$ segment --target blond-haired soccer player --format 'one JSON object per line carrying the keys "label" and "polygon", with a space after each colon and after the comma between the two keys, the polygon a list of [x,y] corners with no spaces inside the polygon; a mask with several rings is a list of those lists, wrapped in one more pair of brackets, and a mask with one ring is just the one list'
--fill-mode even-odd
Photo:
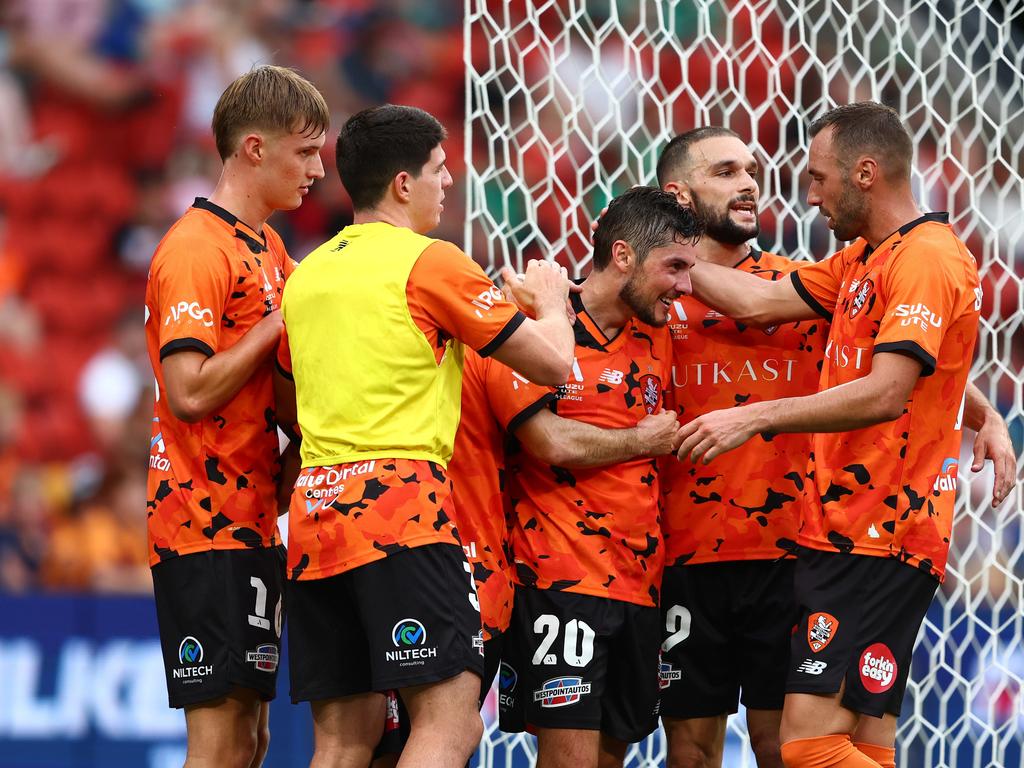
{"label": "blond-haired soccer player", "polygon": [[296,209],[313,183],[324,175],[319,155],[330,115],[317,88],[292,70],[262,65],[239,78],[224,91],[214,111],[213,132],[224,167],[210,198],[199,198],[161,241],[152,261],[146,295],[146,337],[157,386],[148,480],[149,549],[170,704],[185,709],[188,740],[186,766],[259,766],[266,752],[268,704],[275,694],[280,638],[284,555],[277,529],[276,487],[279,457],[273,390],[273,356],[283,327],[279,310],[285,280],[294,266],[279,236],[265,222],[274,211]]}
{"label": "blond-haired soccer player", "polygon": [[[686,425],[679,457],[705,462],[759,434],[814,432],[805,488],[795,585],[801,618],[793,637],[781,731],[783,761],[792,768],[894,766],[895,731],[916,634],[944,570],[950,537],[960,436],[967,398],[967,376],[977,331],[982,296],[974,259],[949,226],[947,214],[921,212],[909,188],[913,143],[894,111],[877,103],[865,102],[835,108],[811,125],[809,204],[818,206],[837,238],[854,242],[828,259],[792,272],[788,279],[770,282],[702,262],[694,272],[694,291],[705,303],[744,322],[766,325],[820,316],[831,321],[818,393],[708,412]],[[1004,475],[993,494],[999,503],[1014,482]]]}
{"label": "blond-haired soccer player", "polygon": [[573,336],[565,308],[570,284],[562,268],[531,261],[515,293],[536,319],[526,317],[457,246],[427,236],[439,223],[446,191],[452,184],[443,147],[446,131],[430,114],[415,108],[387,105],[358,112],[344,124],[337,141],[337,171],[354,204],[354,222],[307,257],[288,282],[283,302],[286,336],[279,357],[284,380],[293,377],[297,418],[302,434],[302,465],[290,506],[289,563],[289,629],[293,701],[311,701],[315,738],[314,767],[368,764],[384,723],[385,691],[398,689],[410,714],[411,730],[399,766],[455,766],[465,764],[483,732],[477,704],[484,659],[480,615],[470,570],[456,529],[447,469],[458,421],[464,345],[506,363],[537,382],[553,385],[564,382],[572,364]]}

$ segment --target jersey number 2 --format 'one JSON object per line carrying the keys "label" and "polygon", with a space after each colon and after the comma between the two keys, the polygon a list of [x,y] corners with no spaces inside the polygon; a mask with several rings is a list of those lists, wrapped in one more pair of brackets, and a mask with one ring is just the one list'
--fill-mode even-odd
{"label": "jersey number 2", "polygon": [[[563,656],[566,663],[574,667],[584,667],[593,659],[595,632],[585,621],[573,619],[565,623],[563,647]],[[535,633],[544,635],[532,659],[533,665],[553,665],[557,663],[557,654],[549,652],[557,639],[560,625],[559,618],[551,614],[543,614],[536,619],[533,629]]]}

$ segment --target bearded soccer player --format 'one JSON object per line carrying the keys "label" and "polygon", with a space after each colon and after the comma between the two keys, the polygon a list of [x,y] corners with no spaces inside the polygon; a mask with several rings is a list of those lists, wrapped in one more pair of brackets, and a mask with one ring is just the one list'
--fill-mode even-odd
{"label": "bearded soccer player", "polygon": [[425,236],[439,224],[445,192],[453,183],[445,164],[444,129],[430,114],[410,107],[387,105],[354,114],[339,133],[336,156],[339,175],[354,204],[354,223],[308,256],[289,279],[282,306],[286,330],[279,356],[284,396],[289,375],[302,438],[302,468],[291,499],[288,565],[292,700],[312,702],[315,744],[312,766],[367,765],[383,727],[386,690],[398,689],[410,715],[411,732],[399,763],[403,766],[464,765],[483,733],[477,704],[484,661],[480,617],[473,582],[454,521],[450,483],[446,473],[458,421],[464,345],[507,364],[534,380],[551,386],[565,381],[571,367],[573,343],[565,305],[570,285],[562,267],[530,261],[518,298],[536,319],[527,318],[455,245]]}
{"label": "bearded soccer player", "polygon": [[[508,412],[507,406],[497,405],[509,401],[508,389],[530,391],[529,383],[492,358],[482,358],[470,349],[466,357],[463,380],[461,417],[448,473],[452,483],[456,520],[468,561],[472,568],[481,615],[485,654],[485,667],[480,698],[482,703],[499,668],[504,635],[510,623],[514,593],[508,501],[508,467],[505,453],[506,431],[497,412]],[[531,447],[549,463],[567,469],[582,468],[628,460],[638,456],[665,456],[677,449],[678,420],[673,410],[645,414],[635,426],[607,429],[574,419],[564,418],[538,404],[539,410],[530,416]],[[499,697],[507,702],[514,675],[507,663],[499,679]],[[511,708],[506,707],[506,724],[510,723]]]}
{"label": "bearded soccer player", "polygon": [[632,452],[626,462],[617,451],[595,450],[590,460],[570,469],[549,433],[546,411],[608,430],[636,427],[644,417],[662,411],[671,373],[671,342],[666,326],[671,302],[690,291],[688,272],[694,261],[693,244],[701,232],[695,216],[668,194],[654,188],[636,188],[613,200],[594,234],[593,269],[572,299],[575,312],[575,365],[567,383],[553,392],[507,376],[503,395],[490,397],[499,421],[524,447],[515,479],[514,506],[515,601],[503,651],[503,672],[516,681],[502,702],[502,729],[515,729],[520,714],[538,737],[539,767],[621,765],[628,744],[642,739],[656,727],[658,698],[659,594],[663,557],[661,530],[658,459]]}
{"label": "bearded soccer player", "polygon": [[[702,262],[694,272],[695,293],[709,305],[741,321],[765,325],[820,316],[831,321],[818,393],[708,412],[684,426],[679,456],[704,463],[760,434],[814,433],[805,487],[794,588],[802,616],[791,641],[791,657],[781,729],[782,755],[786,766],[894,766],[896,724],[906,684],[915,636],[945,568],[951,528],[961,430],[967,398],[967,377],[977,332],[981,295],[975,260],[949,226],[947,213],[921,213],[910,191],[911,138],[893,110],[870,101],[835,108],[811,125],[809,204],[818,206],[837,238],[854,242],[830,258],[792,272],[787,280],[766,281]],[[1014,482],[1004,475],[992,494],[994,503],[1001,501]]]}
{"label": "bearded soccer player", "polygon": [[[792,591],[799,503],[811,438],[804,434],[756,437],[734,451],[725,467],[672,463],[666,467],[663,527],[666,555],[662,592],[661,714],[668,741],[668,764],[674,768],[721,766],[727,718],[743,700],[751,743],[760,768],[781,765],[778,736],[792,629],[799,617]],[[689,295],[675,301],[669,323],[673,344],[673,395],[683,424],[708,411],[762,400],[815,393],[828,324],[820,319],[760,328],[726,317]],[[758,167],[753,154],[732,130],[709,126],[678,135],[667,144],[658,162],[658,184],[700,215],[706,231],[697,245],[697,259],[769,280],[784,279],[799,263],[758,249],[749,243],[758,234]]]}
{"label": "bearded soccer player", "polygon": [[279,307],[284,283],[294,265],[277,234],[265,221],[274,211],[298,208],[310,185],[325,174],[319,156],[330,116],[323,98],[311,84],[290,70],[264,65],[239,78],[222,94],[213,114],[213,131],[224,168],[210,199],[199,198],[160,242],[151,265],[146,294],[146,337],[157,386],[148,483],[148,537],[158,618],[171,707],[184,707],[188,738],[186,766],[259,766],[266,751],[268,703],[274,696],[279,655],[284,556],[277,529],[278,440],[273,391],[273,359],[282,329]]}

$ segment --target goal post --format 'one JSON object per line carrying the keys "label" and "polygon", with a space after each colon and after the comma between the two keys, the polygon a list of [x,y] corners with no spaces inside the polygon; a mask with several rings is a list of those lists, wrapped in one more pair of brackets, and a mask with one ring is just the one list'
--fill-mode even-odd
{"label": "goal post", "polygon": [[[726,125],[748,139],[762,166],[760,247],[799,258],[822,258],[839,248],[816,211],[805,204],[808,124],[835,104],[873,98],[897,109],[915,142],[914,191],[924,209],[950,211],[952,224],[978,259],[985,294],[972,379],[1007,418],[1020,457],[1024,406],[1024,2],[994,4],[979,0],[500,0],[465,0],[467,251],[493,274],[506,263],[521,271],[526,258],[554,258],[580,276],[590,268],[590,221],[607,201],[636,183],[653,184],[656,154],[673,135],[700,125]],[[897,763],[909,767],[1024,765],[1024,617],[1024,543],[1020,487],[995,511],[990,506],[991,472],[970,473],[970,436],[965,433],[949,571],[919,636],[899,730]],[[525,766],[536,748],[527,736],[501,734],[490,721],[478,759],[481,765]],[[730,766],[754,766],[741,720],[730,718]],[[663,736],[631,749],[628,765],[663,765]]]}

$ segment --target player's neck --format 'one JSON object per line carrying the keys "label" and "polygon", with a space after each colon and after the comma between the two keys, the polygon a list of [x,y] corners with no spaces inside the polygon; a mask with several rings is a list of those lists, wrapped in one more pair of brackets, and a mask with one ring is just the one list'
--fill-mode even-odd
{"label": "player's neck", "polygon": [[615,338],[633,315],[632,310],[619,298],[620,288],[610,279],[610,275],[592,271],[582,284],[581,300],[588,315],[608,339]]}
{"label": "player's neck", "polygon": [[220,178],[215,188],[208,198],[210,202],[222,208],[233,215],[240,221],[257,233],[262,233],[263,226],[275,209],[263,203],[258,194],[254,194],[249,185],[243,184],[225,169]]}
{"label": "player's neck", "polygon": [[905,194],[873,199],[871,205],[871,211],[863,230],[860,234],[869,244],[874,249],[905,225],[924,214],[911,195]]}
{"label": "player's neck", "polygon": [[386,198],[379,204],[371,208],[354,211],[353,216],[353,224],[387,223],[393,226],[415,230],[405,207],[394,204]]}
{"label": "player's neck", "polygon": [[722,243],[704,235],[696,244],[697,258],[703,261],[727,267],[734,267],[749,255],[752,246],[746,243],[737,245]]}

